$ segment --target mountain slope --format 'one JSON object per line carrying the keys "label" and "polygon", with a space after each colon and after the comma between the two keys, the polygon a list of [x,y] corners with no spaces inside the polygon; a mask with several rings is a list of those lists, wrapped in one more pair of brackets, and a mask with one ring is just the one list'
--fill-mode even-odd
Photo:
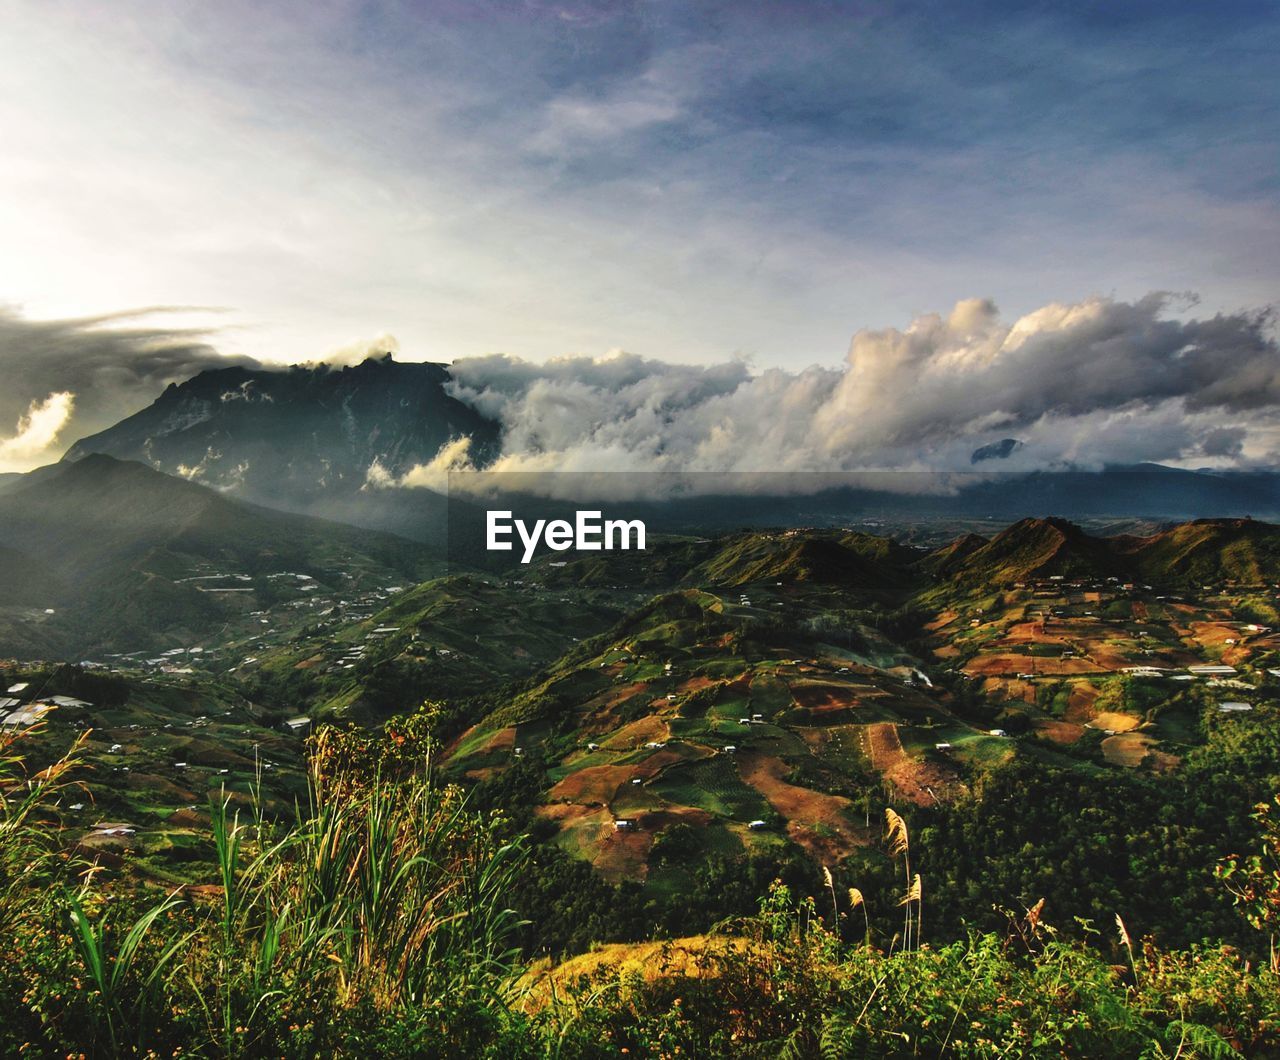
{"label": "mountain slope", "polygon": [[1196,584],[1224,581],[1247,585],[1273,584],[1280,576],[1280,527],[1247,519],[1210,519],[1186,523],[1149,538],[1116,539],[1117,552],[1133,556],[1138,574],[1148,581],[1159,581],[1164,584]]}
{"label": "mountain slope", "polygon": [[936,570],[945,577],[949,574],[961,584],[1000,587],[1031,579],[1055,576],[1106,576],[1122,573],[1122,565],[1107,539],[1093,538],[1072,523],[1058,518],[1022,519],[980,546],[971,540],[963,546],[959,555],[941,558]]}
{"label": "mountain slope", "polygon": [[[303,574],[322,584],[358,582],[362,577],[419,577],[432,569],[426,549],[394,536],[272,511],[236,501],[196,484],[167,476],[141,465],[97,454],[32,474],[0,496],[0,533],[9,551],[1,558],[10,567],[24,567],[46,584],[33,586],[28,578],[21,596],[6,596],[5,605],[32,604],[44,588],[40,611],[52,610],[47,640],[67,652],[109,646],[145,648],[178,633],[194,635],[226,620],[233,611],[229,588],[220,596],[204,581],[237,579],[236,586],[253,587],[255,580],[285,571]],[[0,629],[0,642],[27,645],[29,638]]]}
{"label": "mountain slope", "polygon": [[1188,587],[1212,582],[1255,586],[1280,582],[1280,527],[1252,519],[1210,519],[1191,521],[1150,536],[1093,537],[1065,519],[1024,519],[987,541],[970,534],[928,555],[920,564],[932,579],[941,580],[927,592],[935,593],[949,586],[980,591],[1010,587],[1015,583],[1052,577],[1092,579],[1114,577],[1168,587]]}
{"label": "mountain slope", "polygon": [[[152,405],[108,429],[74,443],[64,459],[73,463],[92,453],[104,453],[198,481],[269,505],[326,516],[360,517],[366,525],[414,524],[414,512],[425,503],[422,490],[362,491],[375,464],[393,478],[435,458],[447,443],[466,438],[474,458],[482,462],[495,452],[498,426],[445,392],[449,370],[442,364],[395,362],[389,355],[351,367],[304,365],[281,370],[254,370],[238,367],[206,371],[179,385],[171,385]],[[398,512],[402,504],[412,510],[408,516]]]}
{"label": "mountain slope", "polygon": [[755,582],[780,580],[841,585],[876,596],[891,596],[903,590],[908,583],[907,567],[914,554],[886,539],[863,534],[828,534],[813,532],[786,531],[779,533],[749,533],[735,536],[722,543],[711,557],[695,566],[682,580],[688,585],[744,586]]}

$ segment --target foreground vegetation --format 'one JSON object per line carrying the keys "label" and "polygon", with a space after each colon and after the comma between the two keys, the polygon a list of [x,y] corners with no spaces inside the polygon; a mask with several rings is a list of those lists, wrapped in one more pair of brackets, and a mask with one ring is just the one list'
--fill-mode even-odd
{"label": "foreground vegetation", "polygon": [[767,889],[754,916],[726,921],[712,934],[676,941],[611,946],[561,962],[529,965],[515,949],[521,928],[509,898],[530,862],[502,816],[474,811],[458,789],[436,783],[423,742],[329,731],[312,745],[308,803],[288,825],[275,824],[230,797],[212,803],[210,837],[218,878],[167,894],[131,888],[78,855],[58,826],[58,806],[75,791],[78,747],[49,767],[27,776],[20,742],[6,746],[0,780],[0,927],[9,946],[0,973],[0,1051],[3,1055],[282,1056],[344,1055],[641,1056],[1280,1056],[1280,974],[1266,950],[1280,907],[1280,833],[1265,813],[1260,851],[1222,864],[1219,873],[1256,931],[1258,954],[1208,944],[1171,952],[1130,938],[1124,922],[1070,941],[1042,922],[1040,905],[1009,917],[1007,928],[935,947],[926,944],[927,892],[912,870],[906,823],[890,814],[888,850],[901,870],[901,931],[872,947],[862,892],[839,893],[828,874],[826,891],[801,897],[780,882]]}

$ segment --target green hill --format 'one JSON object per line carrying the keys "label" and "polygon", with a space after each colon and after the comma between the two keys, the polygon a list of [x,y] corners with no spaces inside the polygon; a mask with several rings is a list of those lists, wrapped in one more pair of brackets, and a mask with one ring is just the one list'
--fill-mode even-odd
{"label": "green hill", "polygon": [[1116,540],[1117,551],[1133,559],[1137,572],[1147,581],[1191,586],[1225,582],[1251,586],[1274,585],[1280,578],[1280,527],[1252,520],[1222,519],[1191,521],[1151,537]]}
{"label": "green hill", "polygon": [[25,618],[13,605],[36,604],[50,642],[72,655],[111,647],[132,650],[211,630],[245,609],[232,593],[255,587],[256,580],[286,571],[306,575],[320,584],[358,584],[369,577],[419,579],[433,568],[426,548],[390,535],[278,512],[235,501],[207,488],[154,471],[143,465],[96,454],[32,474],[0,495],[0,528],[8,551],[0,561],[26,571],[21,593],[6,598],[0,622],[0,649],[15,644],[14,626]]}

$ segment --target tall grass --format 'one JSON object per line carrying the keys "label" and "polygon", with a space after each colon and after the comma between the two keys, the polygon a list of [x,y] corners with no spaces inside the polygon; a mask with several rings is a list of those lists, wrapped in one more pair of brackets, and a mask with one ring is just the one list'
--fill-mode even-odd
{"label": "tall grass", "polygon": [[37,726],[23,733],[9,732],[0,735],[0,938],[9,936],[21,919],[32,914],[33,908],[32,896],[47,886],[67,859],[59,841],[56,817],[56,803],[59,796],[77,783],[71,774],[81,759],[88,734],[82,734],[63,755],[47,767],[33,773],[28,771],[26,756],[21,753],[21,740],[36,735],[42,727]]}
{"label": "tall grass", "polygon": [[37,819],[75,760],[72,754],[20,793],[10,777],[0,818],[5,870],[0,905],[46,918],[48,928],[32,927],[38,962],[51,967],[48,997],[34,990],[25,998],[44,1035],[102,1056],[182,1052],[213,1056],[306,1055],[339,1048],[352,1037],[384,1025],[427,1026],[438,1039],[467,1026],[467,1012],[501,1013],[519,968],[512,939],[519,924],[506,899],[525,856],[521,843],[504,840],[499,823],[471,812],[460,789],[439,782],[428,758],[393,777],[353,766],[346,751],[321,736],[310,759],[308,801],[287,824],[265,820],[254,801],[240,811],[225,793],[211,800],[209,818],[218,883],[152,899],[123,889],[113,894],[91,865],[64,860],[64,887],[55,894],[33,885],[32,855],[55,857],[55,829]]}

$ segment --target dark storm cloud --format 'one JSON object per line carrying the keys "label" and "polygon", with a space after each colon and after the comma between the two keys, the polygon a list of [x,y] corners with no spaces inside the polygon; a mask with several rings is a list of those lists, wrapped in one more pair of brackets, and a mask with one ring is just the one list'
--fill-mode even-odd
{"label": "dark storm cloud", "polygon": [[208,343],[208,331],[165,327],[161,321],[164,313],[181,311],[179,307],[158,307],[103,316],[56,320],[32,320],[14,308],[0,308],[0,438],[17,434],[19,421],[54,395],[72,395],[58,404],[71,408],[69,420],[59,428],[55,443],[38,456],[54,459],[70,442],[104,428],[150,403],[169,383],[180,382],[205,369],[233,364],[257,364],[250,359],[223,356]]}

